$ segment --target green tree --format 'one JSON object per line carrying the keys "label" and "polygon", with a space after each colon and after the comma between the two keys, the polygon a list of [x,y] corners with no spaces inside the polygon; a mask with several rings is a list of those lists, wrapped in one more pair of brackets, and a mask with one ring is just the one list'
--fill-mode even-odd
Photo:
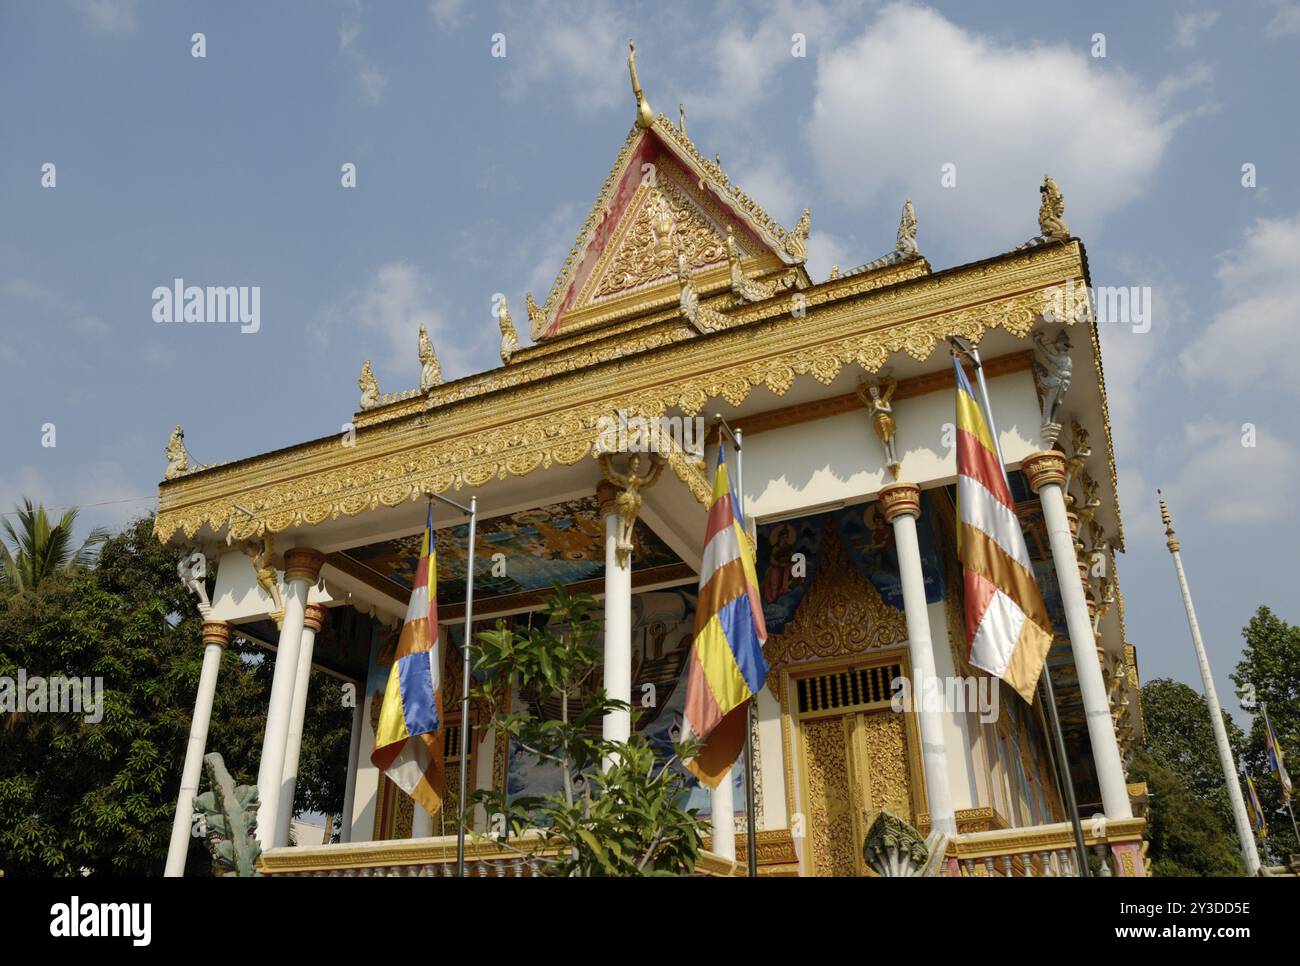
{"label": "green tree", "polygon": [[[534,844],[541,849],[560,848],[559,859],[546,867],[549,874],[565,876],[623,876],[672,875],[692,872],[700,850],[701,830],[695,810],[683,808],[688,779],[676,762],[694,749],[679,745],[669,761],[658,760],[648,740],[635,732],[626,744],[600,738],[600,721],[609,710],[633,710],[626,702],[611,700],[599,689],[575,713],[570,700],[581,693],[597,664],[599,623],[589,616],[594,601],[587,594],[569,594],[558,585],[544,608],[546,627],[509,627],[499,622],[496,629],[477,634],[472,657],[482,677],[474,697],[490,706],[493,725],[541,764],[556,766],[562,775],[563,791],[547,796],[521,796],[511,799],[501,792],[480,790],[472,798],[496,819],[493,837],[498,843],[531,854],[517,837],[532,829],[540,833]],[[507,710],[508,695],[523,693],[559,698],[561,713],[559,720],[541,720]]]}
{"label": "green tree", "polygon": [[1245,869],[1231,827],[1226,825],[1218,812],[1193,790],[1183,776],[1146,747],[1138,747],[1128,773],[1131,780],[1147,782],[1150,804],[1146,834],[1152,874],[1158,877],[1244,875]]}
{"label": "green tree", "polygon": [[[1196,798],[1209,804],[1219,816],[1231,834],[1235,836],[1233,816],[1208,709],[1202,694],[1185,684],[1166,678],[1152,680],[1141,688],[1142,713],[1145,730],[1144,747],[1177,774]],[[1224,724],[1236,760],[1244,746],[1244,734],[1225,711]]]}
{"label": "green tree", "polygon": [[1266,765],[1265,724],[1260,706],[1264,704],[1294,784],[1300,771],[1300,628],[1281,620],[1267,607],[1261,606],[1243,630],[1245,645],[1241,659],[1231,676],[1244,708],[1253,714],[1252,727],[1241,754],[1252,776],[1267,821],[1268,833],[1263,843],[1266,861],[1280,863],[1300,851],[1289,813],[1283,810],[1282,789]]}
{"label": "green tree", "polygon": [[[152,517],[144,517],[104,543],[94,568],[72,568],[47,577],[31,592],[0,597],[0,678],[68,676],[103,678],[103,718],[95,723],[76,713],[0,713],[0,867],[9,875],[160,875],[164,863],[202,659],[201,620],[193,597],[177,578],[174,552],[156,541]],[[267,703],[271,664],[253,644],[236,637],[223,656],[207,747],[222,753],[237,783],[255,783]],[[333,738],[338,718],[351,719],[336,700],[331,715],[309,714],[304,733],[304,799],[338,812],[343,797],[315,772],[345,769],[347,746]],[[186,874],[209,874],[210,861],[200,840],[192,839]],[[329,699],[318,674],[314,675],[312,708]]]}
{"label": "green tree", "polygon": [[64,570],[89,566],[93,562],[96,548],[107,538],[107,532],[101,528],[94,529],[79,546],[75,544],[73,533],[79,510],[75,507],[67,509],[56,525],[52,524],[43,503],[35,508],[30,500],[23,500],[23,506],[15,509],[13,518],[6,518],[2,526],[9,540],[0,539],[0,589],[16,592],[35,589],[45,579]]}

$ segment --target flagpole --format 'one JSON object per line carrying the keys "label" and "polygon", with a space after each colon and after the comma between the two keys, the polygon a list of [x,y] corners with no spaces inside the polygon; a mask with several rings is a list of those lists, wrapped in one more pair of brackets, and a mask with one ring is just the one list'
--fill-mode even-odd
{"label": "flagpole", "polygon": [[[1273,753],[1279,763],[1279,782],[1281,785],[1281,774],[1286,766],[1275,735],[1272,731],[1266,703],[1261,702],[1261,708],[1265,721],[1268,740],[1273,746]],[[1283,785],[1283,793],[1286,799],[1287,808],[1291,818],[1295,835],[1298,843],[1300,843],[1300,829],[1297,824],[1293,807],[1290,796],[1286,791],[1285,785]]]}
{"label": "flagpole", "polygon": [[1158,496],[1163,522],[1166,527],[1167,546],[1173,561],[1186,613],[1195,654],[1202,679],[1204,694],[1222,771],[1225,779],[1235,826],[1247,874],[1252,877],[1260,874],[1260,862],[1257,845],[1250,823],[1241,791],[1241,786],[1223,719],[1223,715],[1191,597],[1190,590],[1181,561],[1180,547],[1166,503],[1158,489]]}
{"label": "flagpole", "polygon": [[[1080,866],[1079,877],[1090,877],[1087,848],[1081,825],[1069,762],[1064,742],[1048,663],[1045,658],[1042,669],[1042,687],[1047,714],[1058,764],[1057,773],[1072,826]],[[977,348],[958,337],[952,337],[950,341],[954,352],[966,355],[975,367],[982,408],[1008,491],[1010,486],[1000,443],[1000,439],[993,416],[981,360]]]}
{"label": "flagpole", "polygon": [[429,496],[457,509],[469,515],[468,550],[466,570],[466,590],[461,707],[459,741],[459,777],[456,866],[456,878],[463,878],[465,873],[465,832],[467,796],[470,723],[469,718],[470,685],[472,666],[470,645],[473,616],[474,563],[477,509],[477,497],[472,495],[469,507],[430,491]]}
{"label": "flagpole", "polygon": [[[755,721],[757,698],[756,694],[748,701],[745,734],[745,797],[747,838],[747,873],[749,877],[757,877],[756,839],[757,835],[754,786],[753,735]],[[748,519],[744,510],[742,429],[733,430],[721,414],[717,414],[718,423],[730,436],[736,455],[736,491],[741,505],[735,509],[744,523],[745,537],[749,539]],[[730,773],[723,779],[730,782]],[[719,437],[719,446],[724,445]]]}

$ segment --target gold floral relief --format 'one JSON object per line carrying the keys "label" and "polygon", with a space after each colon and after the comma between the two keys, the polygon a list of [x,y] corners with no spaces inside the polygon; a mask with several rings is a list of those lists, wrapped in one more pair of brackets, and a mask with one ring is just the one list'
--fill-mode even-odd
{"label": "gold floral relief", "polygon": [[826,876],[852,876],[857,874],[856,845],[854,841],[854,798],[850,786],[845,736],[841,717],[833,717],[802,722],[801,730],[807,793],[807,840],[814,874]]}

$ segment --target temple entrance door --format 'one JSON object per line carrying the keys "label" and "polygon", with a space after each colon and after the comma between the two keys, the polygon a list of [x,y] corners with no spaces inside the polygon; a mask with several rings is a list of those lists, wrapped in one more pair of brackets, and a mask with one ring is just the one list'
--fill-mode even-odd
{"label": "temple entrance door", "polygon": [[868,828],[883,807],[912,823],[916,822],[912,801],[913,752],[906,716],[891,710],[889,682],[903,670],[898,660],[888,663],[841,665],[815,670],[791,679],[796,705],[799,757],[807,832],[808,861],[815,876],[860,876],[868,874],[861,852]]}

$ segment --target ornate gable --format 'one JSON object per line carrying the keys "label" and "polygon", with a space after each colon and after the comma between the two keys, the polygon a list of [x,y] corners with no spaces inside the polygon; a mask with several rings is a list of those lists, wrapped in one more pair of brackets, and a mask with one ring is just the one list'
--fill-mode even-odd
{"label": "ornate gable", "polygon": [[685,251],[690,272],[714,269],[726,275],[728,230],[733,233],[742,258],[753,261],[758,275],[803,263],[806,224],[796,233],[787,232],[733,184],[717,163],[704,158],[683,131],[661,115],[642,128],[638,112],[638,125],[631,131],[543,306],[529,305],[532,337],[538,342],[590,328],[678,298],[677,250]]}

